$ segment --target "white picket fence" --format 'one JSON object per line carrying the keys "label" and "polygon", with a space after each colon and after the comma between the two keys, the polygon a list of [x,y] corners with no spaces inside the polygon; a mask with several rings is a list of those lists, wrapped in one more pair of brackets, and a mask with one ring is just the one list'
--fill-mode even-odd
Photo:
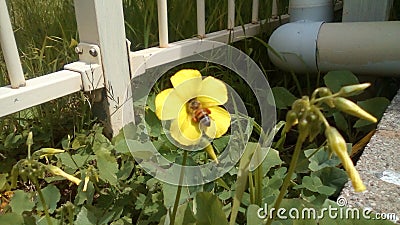
{"label": "white picket fence", "polygon": [[[212,40],[226,43],[238,41],[244,38],[258,34],[263,27],[275,27],[288,21],[289,15],[282,15],[278,20],[276,0],[273,0],[272,17],[259,21],[258,14],[260,5],[258,0],[253,0],[249,5],[252,9],[252,22],[243,26],[235,26],[235,0],[228,0],[228,19],[227,29],[211,33],[205,34],[205,0],[197,0],[197,21],[198,37],[172,43],[168,42],[167,0],[158,0],[159,36],[159,46],[134,52],[129,51],[129,41],[126,40],[122,5],[122,0],[74,0],[80,42],[76,50],[79,55],[79,61],[64,66],[64,70],[30,79],[25,81],[22,70],[5,0],[0,0],[0,33],[1,45],[6,63],[11,84],[0,88],[0,117],[52,100],[81,90],[92,91],[103,88],[113,90],[112,99],[104,96],[103,101],[108,101],[108,106],[105,110],[109,118],[108,121],[115,135],[123,125],[129,121],[122,121],[121,101],[126,98],[126,88],[134,74],[129,74],[151,55],[158,54],[157,65],[163,64],[183,58],[179,47],[183,44],[193,43],[193,46],[201,40]],[[260,26],[268,22],[270,26]],[[132,108],[131,116],[133,114],[133,107],[124,108]],[[126,104],[132,104],[129,100]],[[151,67],[156,65],[145,65]]]}

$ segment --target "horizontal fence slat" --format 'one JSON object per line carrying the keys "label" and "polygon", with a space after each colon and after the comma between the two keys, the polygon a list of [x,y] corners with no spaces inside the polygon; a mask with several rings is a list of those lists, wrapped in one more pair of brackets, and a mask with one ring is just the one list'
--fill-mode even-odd
{"label": "horizontal fence slat", "polygon": [[31,79],[26,81],[26,86],[14,89],[10,86],[0,87],[0,117],[25,109],[49,101],[81,90],[82,86],[80,73],[67,70],[63,70],[57,72]]}
{"label": "horizontal fence slat", "polygon": [[[131,68],[133,68],[131,76],[137,76],[145,72],[143,71],[135,71],[136,68],[145,69],[140,67],[142,63],[146,63],[146,69],[151,68],[193,55],[193,51],[184,52],[182,46],[184,44],[187,51],[189,45],[197,46],[197,43],[203,40],[217,41],[218,42],[227,43],[239,41],[247,37],[250,37],[259,34],[261,26],[267,29],[273,29],[277,27],[282,23],[286,23],[290,20],[288,15],[282,15],[280,20],[278,19],[269,19],[269,21],[264,20],[256,24],[250,23],[243,26],[239,26],[235,27],[231,30],[224,30],[211,33],[207,33],[206,38],[201,39],[197,38],[188,39],[176,42],[170,43],[168,48],[162,48],[154,47],[132,52],[130,52],[130,58]],[[157,60],[153,59],[150,63],[145,60],[150,57],[157,57]],[[211,49],[201,49],[201,51],[206,51]],[[270,25],[266,27],[265,22]],[[200,48],[195,51],[199,52]]]}

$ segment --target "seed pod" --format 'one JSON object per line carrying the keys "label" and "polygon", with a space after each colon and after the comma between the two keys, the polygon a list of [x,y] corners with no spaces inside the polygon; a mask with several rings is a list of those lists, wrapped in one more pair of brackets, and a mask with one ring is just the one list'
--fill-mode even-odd
{"label": "seed pod", "polygon": [[359,84],[346,86],[342,87],[339,91],[339,94],[344,97],[355,95],[367,88],[372,84],[368,83],[362,83],[364,84]]}
{"label": "seed pod", "polygon": [[365,190],[366,190],[366,188],[362,181],[358,172],[355,168],[353,163],[349,155],[348,155],[346,143],[342,136],[341,135],[337,130],[336,128],[332,127],[327,127],[325,131],[325,135],[328,141],[328,145],[331,151],[335,153],[339,158],[341,160],[342,164],[346,171],[352,183],[353,187],[356,192],[361,192]]}
{"label": "seed pod", "polygon": [[373,116],[367,112],[363,110],[363,109],[353,102],[345,98],[341,97],[337,97],[333,99],[333,102],[336,108],[337,108],[341,111],[353,116],[376,123],[377,121],[377,119]]}

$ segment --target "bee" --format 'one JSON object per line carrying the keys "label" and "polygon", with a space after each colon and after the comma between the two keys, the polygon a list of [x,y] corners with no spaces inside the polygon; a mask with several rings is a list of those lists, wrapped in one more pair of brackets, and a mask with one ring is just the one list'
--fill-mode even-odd
{"label": "bee", "polygon": [[200,101],[197,100],[197,98],[192,98],[194,99],[189,100],[188,105],[189,112],[190,112],[192,116],[192,120],[195,122],[197,122],[204,127],[209,127],[211,124],[211,119],[209,115],[212,112],[207,108],[203,108]]}

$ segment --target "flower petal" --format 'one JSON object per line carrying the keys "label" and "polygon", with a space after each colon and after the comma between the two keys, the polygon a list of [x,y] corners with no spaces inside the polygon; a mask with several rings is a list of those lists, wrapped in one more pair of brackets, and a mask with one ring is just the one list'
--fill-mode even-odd
{"label": "flower petal", "polygon": [[170,79],[173,86],[176,87],[178,86],[189,79],[196,78],[200,78],[201,80],[201,74],[198,70],[188,69],[182,69],[173,75]]}
{"label": "flower petal", "polygon": [[218,101],[212,98],[204,96],[199,96],[198,95],[197,100],[201,102],[203,108],[209,108],[215,106],[221,105],[222,104]]}
{"label": "flower petal", "polygon": [[184,105],[185,101],[179,96],[173,88],[168,89],[164,90],[158,94],[157,95],[155,99],[156,114],[159,119],[162,120],[169,120],[177,118],[180,108]]}
{"label": "flower petal", "polygon": [[211,126],[205,129],[205,132],[208,137],[213,138],[218,138],[225,134],[230,126],[231,118],[229,112],[222,108],[217,106],[208,108],[211,112],[209,115],[211,118]]}
{"label": "flower petal", "polygon": [[182,70],[181,70],[171,77],[171,83],[173,84],[174,88],[179,96],[185,101],[189,101],[189,100],[198,96],[199,91],[201,87],[202,79],[200,72],[196,70],[186,69]]}
{"label": "flower petal", "polygon": [[194,145],[198,143],[201,137],[201,132],[199,128],[199,124],[195,122],[194,121],[193,123],[192,116],[188,114],[186,109],[186,105],[182,107],[179,113],[179,117],[176,120],[172,121],[170,129],[171,135],[176,141],[183,145],[189,146],[190,145]]}
{"label": "flower petal", "polygon": [[201,83],[201,88],[198,93],[198,96],[202,96],[210,98],[219,103],[218,105],[220,105],[226,103],[228,99],[227,90],[225,83],[220,80],[210,76],[207,76]]}

